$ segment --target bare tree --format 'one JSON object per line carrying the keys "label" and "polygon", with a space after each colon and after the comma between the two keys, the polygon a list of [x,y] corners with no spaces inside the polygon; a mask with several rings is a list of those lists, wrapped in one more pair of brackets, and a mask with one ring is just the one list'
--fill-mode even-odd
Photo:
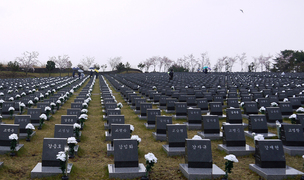
{"label": "bare tree", "polygon": [[225,56],[221,58],[218,58],[216,65],[217,69],[218,67],[218,72],[222,72],[222,69],[225,65],[225,63],[228,58],[229,57]]}
{"label": "bare tree", "polygon": [[84,70],[88,70],[92,65],[93,63],[94,65],[95,57],[90,57],[86,56],[88,57],[83,58],[80,63],[83,65],[84,69]]}
{"label": "bare tree", "polygon": [[183,66],[185,59],[183,58],[178,58],[176,62],[177,65],[179,66]]}
{"label": "bare tree", "polygon": [[235,62],[237,61],[238,57],[237,56],[235,57],[230,57],[226,60],[228,64],[229,68],[228,67],[228,71],[232,72],[232,69]]}
{"label": "bare tree", "polygon": [[161,56],[158,60],[159,68],[159,72],[161,72],[161,69],[164,64],[165,59],[168,59],[165,55],[162,59]]}
{"label": "bare tree", "polygon": [[191,54],[187,56],[187,59],[190,61],[187,61],[189,66],[189,70],[192,72],[194,72],[195,68],[197,64],[197,60],[195,58],[193,54]]}
{"label": "bare tree", "polygon": [[164,72],[166,72],[169,68],[173,62],[173,61],[168,58],[163,58],[164,64]]}
{"label": "bare tree", "polygon": [[152,64],[150,59],[146,59],[146,61],[144,61],[145,67],[146,68],[146,72],[148,72],[149,69]]}
{"label": "bare tree", "polygon": [[57,58],[54,56],[49,58],[49,60],[55,62],[56,66],[56,67],[60,69],[60,77],[61,75],[61,71],[64,69],[69,68],[73,65],[72,64],[69,60],[70,57],[68,55],[64,55],[62,56],[58,56],[58,58]]}
{"label": "bare tree", "polygon": [[235,56],[237,57],[241,64],[241,72],[244,72],[244,70],[243,66],[245,62],[247,57],[246,58],[246,53],[243,53],[240,55]]}
{"label": "bare tree", "polygon": [[121,61],[122,57],[115,57],[113,58],[109,58],[108,62],[110,65],[112,69],[112,71],[115,70],[118,64],[122,62]]}
{"label": "bare tree", "polygon": [[263,69],[263,67],[264,65],[267,70],[267,68],[266,67],[269,61],[272,57],[271,55],[265,56],[261,55],[258,57],[254,57],[255,62],[258,62],[260,66],[261,70],[262,73]]}
{"label": "bare tree", "polygon": [[205,66],[210,67],[211,66],[210,61],[208,55],[208,54],[206,51],[205,53],[201,53],[201,59],[198,59],[199,65],[201,66],[199,66],[201,69]]}
{"label": "bare tree", "polygon": [[153,70],[155,73],[155,68],[157,64],[159,61],[159,59],[162,59],[158,56],[154,56],[150,58],[149,59],[149,60],[151,64],[152,67],[153,65],[154,70]]}
{"label": "bare tree", "polygon": [[26,51],[26,52],[23,53],[23,57],[16,57],[15,61],[17,61],[20,65],[21,68],[24,69],[25,73],[27,78],[27,74],[30,69],[35,70],[34,67],[35,65],[39,63],[38,57],[39,53],[35,51],[31,52]]}
{"label": "bare tree", "polygon": [[107,67],[107,64],[104,64],[100,66],[103,70],[103,73]]}

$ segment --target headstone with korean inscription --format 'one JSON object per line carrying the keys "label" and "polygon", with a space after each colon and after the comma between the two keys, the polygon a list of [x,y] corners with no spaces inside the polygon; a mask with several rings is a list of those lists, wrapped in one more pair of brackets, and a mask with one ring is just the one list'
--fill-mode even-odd
{"label": "headstone with korean inscription", "polygon": [[166,112],[175,112],[175,102],[177,102],[177,99],[173,98],[166,98]]}
{"label": "headstone with korean inscription", "polygon": [[155,129],[156,120],[156,116],[161,115],[161,110],[159,109],[147,109],[147,123],[145,123],[146,128],[149,129]]}
{"label": "headstone with korean inscription", "polygon": [[279,106],[281,111],[281,115],[285,116],[284,115],[288,116],[292,114],[293,114],[293,109],[290,102],[279,102]]}
{"label": "headstone with korean inscription", "polygon": [[140,118],[142,118],[146,119],[147,117],[146,118],[147,114],[147,109],[152,109],[152,103],[142,102],[140,105]]}
{"label": "headstone with korean inscription", "polygon": [[72,102],[71,104],[71,108],[77,108],[82,109],[82,103],[80,102]]}
{"label": "headstone with korean inscription", "polygon": [[178,118],[178,117],[182,118],[186,118],[187,116],[187,103],[185,102],[175,102],[175,112],[176,116],[174,117]]}
{"label": "headstone with korean inscription", "polygon": [[282,110],[278,107],[266,107],[266,118],[268,123],[276,123],[274,122],[279,121],[281,124],[283,120],[282,116],[281,111]]}
{"label": "headstone with korean inscription", "polygon": [[302,126],[299,124],[290,124],[282,123],[281,126],[280,131],[280,135],[283,145],[288,146],[304,146],[304,138]]}
{"label": "headstone with korean inscription", "polygon": [[109,131],[110,134],[111,132],[111,128],[110,128],[112,123],[117,124],[124,124],[125,122],[125,116],[123,115],[109,115],[107,119],[107,121],[104,125],[106,130],[107,128]]}
{"label": "headstone with korean inscription", "polygon": [[74,137],[74,132],[73,125],[71,124],[55,124],[54,134],[54,138],[65,138]]}
{"label": "headstone with korean inscription", "polygon": [[219,120],[218,116],[216,115],[203,115],[202,118],[202,129],[205,134],[218,134],[220,133]]}
{"label": "headstone with korean inscription", "polygon": [[240,108],[228,108],[226,109],[226,113],[227,119],[226,117],[226,122],[232,124],[241,124],[243,123],[242,116],[242,112]]}
{"label": "headstone with korean inscription", "polygon": [[40,116],[42,112],[41,108],[28,108],[27,111],[27,115],[30,115],[31,117],[31,122],[34,126],[39,125],[40,121],[40,117],[38,116]]}
{"label": "headstone with korean inscription", "polygon": [[253,115],[249,115],[248,123],[249,121],[248,128],[249,132],[251,133],[253,132],[257,134],[258,133],[268,133],[267,120],[265,115],[259,115],[255,114]]}
{"label": "headstone with korean inscription", "polygon": [[156,140],[165,141],[167,140],[166,129],[167,131],[167,124],[172,124],[172,116],[165,116],[157,115],[156,118],[156,132],[152,132],[153,135]]}
{"label": "headstone with korean inscription", "polygon": [[203,111],[208,111],[208,102],[207,98],[199,98],[201,99],[196,99],[197,107],[201,109]]}
{"label": "headstone with korean inscription", "polygon": [[[44,138],[43,142],[42,161],[43,162],[38,163],[31,172],[31,178],[39,178],[56,175],[61,174],[62,174],[62,172],[60,168],[60,162],[57,158],[56,160],[56,156],[60,151],[64,151],[65,147],[67,147],[67,138]],[[68,163],[67,168],[68,175],[71,171],[73,165],[70,163]]]}
{"label": "headstone with korean inscription", "polygon": [[67,115],[76,115],[78,119],[78,117],[79,117],[81,113],[81,109],[79,108],[71,108],[67,109]]}
{"label": "headstone with korean inscription", "polygon": [[[0,146],[3,146],[10,147],[11,141],[9,138],[10,135],[14,133],[19,137],[19,124],[1,124],[0,127]],[[17,139],[17,146],[19,141]]]}
{"label": "headstone with korean inscription", "polygon": [[146,172],[146,169],[144,165],[138,161],[138,152],[137,141],[134,139],[115,139],[113,143],[114,149],[114,164],[108,164],[109,179],[110,178],[131,179],[137,178],[140,177],[145,176]]}
{"label": "headstone with korean inscription", "polygon": [[185,141],[187,137],[187,127],[186,125],[176,124],[167,124],[167,139],[168,145],[163,145],[163,148],[166,152],[168,156],[180,155],[184,155],[185,151]]}
{"label": "headstone with korean inscription", "polygon": [[195,107],[196,105],[196,99],[195,95],[187,95],[186,98],[187,106],[190,107]]}
{"label": "headstone with korean inscription", "polygon": [[74,124],[76,123],[80,124],[80,122],[77,116],[78,115],[61,115],[61,124]]}
{"label": "headstone with korean inscription", "polygon": [[239,106],[238,99],[236,98],[227,98],[227,107],[229,108],[233,107],[234,108],[239,108]]}
{"label": "headstone with korean inscription", "polygon": [[186,139],[185,156],[185,164],[179,164],[179,168],[183,174],[187,179],[208,179],[219,178],[224,175],[225,175],[225,172],[218,167],[217,165],[213,164],[211,147],[211,143],[209,139]]}
{"label": "headstone with korean inscription", "polygon": [[[24,128],[28,125],[27,124],[31,122],[31,116],[29,115],[16,115],[14,119],[14,124],[19,124],[19,138],[22,139],[26,138],[27,136],[27,129]],[[35,132],[34,130],[30,136],[32,136],[36,133]]]}
{"label": "headstone with korean inscription", "polygon": [[9,115],[10,114],[9,109],[11,107],[15,107],[15,102],[13,101],[5,101],[4,103],[3,101],[2,107],[2,111],[1,109],[2,116],[7,115]]}
{"label": "headstone with korean inscription", "polygon": [[258,110],[257,103],[254,101],[246,101],[248,102],[244,102],[244,114],[248,115],[251,114],[258,114]]}
{"label": "headstone with korean inscription", "polygon": [[202,119],[202,115],[201,115],[202,113],[200,108],[191,108],[191,107],[187,109],[187,122],[184,124],[187,124],[187,128],[190,130],[199,129],[201,129]]}
{"label": "headstone with korean inscription", "polygon": [[111,143],[113,146],[113,140],[116,139],[121,139],[130,138],[131,136],[130,129],[130,125],[128,124],[113,124],[115,123],[111,124]]}
{"label": "headstone with korean inscription", "polygon": [[114,109],[111,109],[107,110],[107,116],[103,115],[103,119],[106,120],[107,120],[108,116],[113,115],[121,115],[121,110],[118,108]]}
{"label": "headstone with korean inscription", "polygon": [[299,109],[297,108],[301,107],[302,103],[301,105],[301,98],[299,97],[289,97],[289,100],[293,109]]}
{"label": "headstone with korean inscription", "polygon": [[220,102],[211,102],[210,101],[209,106],[210,115],[215,115],[222,116],[223,114],[222,107],[222,103]]}

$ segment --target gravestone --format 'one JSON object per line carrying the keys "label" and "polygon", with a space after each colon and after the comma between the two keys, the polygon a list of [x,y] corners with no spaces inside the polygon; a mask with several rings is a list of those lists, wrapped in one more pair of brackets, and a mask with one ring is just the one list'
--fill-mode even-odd
{"label": "gravestone", "polygon": [[258,110],[257,103],[254,101],[246,101],[248,102],[244,102],[244,112],[246,115],[253,114],[258,114]]}
{"label": "gravestone", "polygon": [[188,106],[191,107],[189,106],[195,107],[196,105],[196,99],[195,95],[187,95],[186,98],[187,106]]}
{"label": "gravestone", "polygon": [[67,115],[76,115],[77,117],[78,119],[81,113],[81,109],[79,108],[69,108],[71,109],[67,109]]}
{"label": "gravestone", "polygon": [[219,144],[217,148],[224,151],[228,154],[233,154],[236,156],[243,156],[252,154],[255,152],[255,148],[252,147],[246,144],[246,141],[244,132],[244,128],[242,124],[233,124],[223,123],[223,144]]}
{"label": "gravestone", "polygon": [[147,109],[152,109],[152,103],[149,103],[144,102],[140,103],[140,120],[142,118],[146,119],[147,117],[146,118],[147,114]]}
{"label": "gravestone", "polygon": [[222,107],[222,103],[218,102],[211,102],[210,101],[209,106],[210,115],[215,115],[222,116],[223,114]]}
{"label": "gravestone", "polygon": [[201,109],[203,112],[208,111],[208,100],[205,98],[199,98],[201,99],[196,99],[197,107]]}
{"label": "gravestone", "polygon": [[71,108],[75,108],[82,109],[82,103],[80,102],[72,102],[71,104]]}
{"label": "gravestone", "polygon": [[106,130],[107,128],[109,131],[110,134],[111,132],[111,128],[110,128],[112,123],[119,124],[123,124],[125,123],[125,119],[124,115],[109,115],[107,119],[107,121],[104,125]]}
{"label": "gravestone", "polygon": [[211,141],[206,139],[197,140],[193,139],[186,139],[185,152],[185,161],[189,168],[212,168],[212,162]]}
{"label": "gravestone", "polygon": [[40,120],[39,116],[41,115],[42,111],[40,108],[28,108],[27,111],[27,115],[30,115],[31,117],[31,122],[34,126],[38,126],[40,122]]}
{"label": "gravestone", "polygon": [[297,97],[289,97],[289,100],[291,104],[293,110],[294,109],[299,109],[297,108],[301,107],[302,103],[301,105],[301,98]]}
{"label": "gravestone", "polygon": [[279,106],[281,111],[281,115],[289,116],[289,115],[293,114],[293,109],[290,102],[279,102]]}
{"label": "gravestone", "polygon": [[1,113],[3,117],[6,115],[10,115],[10,113],[8,109],[11,107],[15,107],[15,102],[13,101],[5,101],[4,103],[3,101]]}
{"label": "gravestone", "polygon": [[161,110],[159,109],[147,109],[147,123],[145,123],[146,128],[149,129],[155,129],[156,120],[156,116],[161,115]]}
{"label": "gravestone", "polygon": [[249,132],[253,132],[257,134],[258,133],[268,133],[267,120],[265,115],[249,115],[249,120],[248,118],[249,123],[248,128]]}
{"label": "gravestone", "polygon": [[187,114],[187,103],[185,102],[175,102],[175,112],[176,116],[174,117],[179,118],[186,118]]}
{"label": "gravestone", "polygon": [[74,132],[73,125],[71,124],[55,124],[54,134],[54,138],[65,138],[74,137]]}
{"label": "gravestone", "polygon": [[146,174],[146,170],[145,166],[141,163],[138,163],[138,154],[137,141],[134,139],[115,139],[113,145],[114,143],[114,164],[108,164],[109,178],[131,179],[132,179],[143,176]]}
{"label": "gravestone", "polygon": [[255,172],[261,176],[265,179],[281,179],[294,178],[295,176],[304,175],[304,173],[286,165],[286,162],[283,148],[282,143],[280,140],[270,139],[272,140],[257,140],[256,142],[255,159],[255,164],[251,164],[249,165],[249,169]]}
{"label": "gravestone", "polygon": [[228,108],[226,109],[226,113],[227,119],[226,117],[226,122],[232,124],[242,124],[243,122],[242,117],[242,113],[240,108]]}
{"label": "gravestone", "polygon": [[42,113],[45,113],[45,107],[49,106],[50,108],[50,103],[42,102],[38,102],[37,104],[37,108],[40,108]]}
{"label": "gravestone", "polygon": [[[14,120],[14,124],[19,124],[19,139],[23,139],[27,137],[27,129],[25,129],[26,125],[31,122],[31,116],[29,115],[16,115]],[[35,133],[35,132],[34,130],[30,136],[31,138]]]}
{"label": "gravestone", "polygon": [[262,106],[265,107],[270,107],[270,100],[267,98],[259,98],[258,101],[258,107],[261,108]]}
{"label": "gravestone", "polygon": [[203,115],[202,118],[202,129],[205,134],[207,133],[208,134],[216,134],[220,133],[219,120],[218,116],[216,115]]}
{"label": "gravestone", "polygon": [[[31,172],[31,178],[38,178],[62,174],[62,172],[60,168],[60,162],[56,157],[59,151],[64,151],[65,146],[67,146],[67,138],[44,138],[43,142],[42,161],[42,162],[37,164]],[[67,166],[67,171],[68,175],[70,173],[72,168],[72,164],[70,162]]]}
{"label": "gravestone", "polygon": [[141,108],[140,104],[146,102],[146,100],[141,98],[135,98],[135,111],[136,113],[140,113],[140,106]]}
{"label": "gravestone", "polygon": [[111,124],[111,144],[113,144],[113,140],[116,139],[122,139],[129,138],[131,137],[130,130],[130,125],[128,124],[113,124],[115,123]]}
{"label": "gravestone", "polygon": [[272,123],[272,124],[276,122],[278,120],[281,124],[283,120],[282,119],[281,109],[278,107],[266,107],[266,118],[268,123]]}
{"label": "gravestone", "polygon": [[61,124],[74,124],[76,123],[80,124],[80,122],[77,116],[78,115],[61,115]]}
{"label": "gravestone", "polygon": [[187,129],[186,125],[176,124],[167,124],[167,139],[168,145],[163,145],[163,148],[166,152],[168,156],[183,155],[185,154],[185,141],[187,137]]}
{"label": "gravestone", "polygon": [[288,146],[304,146],[304,138],[302,126],[298,124],[288,124],[282,123],[281,125],[280,132],[281,138],[283,145]]}
{"label": "gravestone", "polygon": [[229,108],[233,107],[234,108],[239,108],[239,106],[238,99],[236,98],[228,98],[227,101],[227,107]]}
{"label": "gravestone", "polygon": [[166,98],[166,112],[174,112],[175,110],[175,102],[177,102],[177,99],[173,98]]}
{"label": "gravestone", "polygon": [[188,108],[187,111],[187,118],[188,124],[199,124],[200,127],[202,122],[201,109],[199,108]]}
{"label": "gravestone", "polygon": [[157,140],[164,141],[168,140],[167,139],[166,131],[167,129],[167,124],[172,124],[172,116],[165,116],[157,115],[156,118],[156,132],[152,132],[153,137]]}
{"label": "gravestone", "polygon": [[[10,135],[14,133],[19,137],[19,124],[0,124],[0,146],[5,146],[10,147],[11,141],[9,138]],[[17,146],[19,142],[19,141],[18,139],[17,142]]]}

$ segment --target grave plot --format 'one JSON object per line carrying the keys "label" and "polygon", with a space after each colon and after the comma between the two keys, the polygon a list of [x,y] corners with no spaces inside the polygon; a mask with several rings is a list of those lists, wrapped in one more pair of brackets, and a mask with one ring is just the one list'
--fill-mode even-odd
{"label": "grave plot", "polygon": [[172,124],[172,116],[163,116],[157,115],[156,118],[156,128],[155,126],[156,132],[152,132],[152,134],[155,140],[163,141],[167,141],[167,136],[166,132],[167,128],[167,124]]}
{"label": "grave plot", "polygon": [[219,120],[219,119],[217,115],[203,115],[202,118],[202,131],[196,133],[204,139],[208,139],[213,140],[222,139],[223,135],[224,134],[220,131]]}

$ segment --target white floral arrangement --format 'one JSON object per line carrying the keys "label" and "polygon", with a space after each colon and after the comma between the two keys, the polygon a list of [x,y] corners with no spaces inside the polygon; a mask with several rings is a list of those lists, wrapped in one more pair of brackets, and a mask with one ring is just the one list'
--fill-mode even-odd
{"label": "white floral arrangement", "polygon": [[0,96],[4,96],[4,93],[2,92],[0,92]]}
{"label": "white floral arrangement", "polygon": [[52,106],[56,106],[57,105],[53,102],[51,102],[50,105],[50,106],[54,107]]}
{"label": "white floral arrangement", "polygon": [[291,118],[297,119],[297,115],[295,114],[293,114],[289,116],[289,119],[293,119]]}
{"label": "white floral arrangement", "polygon": [[21,102],[22,103],[19,103],[20,108],[21,107],[25,107],[25,104]]}
{"label": "white floral arrangement", "polygon": [[17,99],[21,97],[18,93],[15,97]]}
{"label": "white floral arrangement", "polygon": [[233,165],[234,161],[236,164],[238,161],[238,160],[235,155],[231,154],[228,155],[223,158],[227,160],[227,162],[225,162],[225,174],[224,178],[228,179],[228,173],[231,173],[232,167],[233,169]]}
{"label": "white floral arrangement", "polygon": [[87,114],[88,112],[88,110],[86,109],[82,109],[81,112],[81,114]]}
{"label": "white floral arrangement", "polygon": [[259,113],[260,112],[264,114],[266,109],[264,106],[260,106],[262,107],[259,109]]}
{"label": "white floral arrangement", "polygon": [[79,119],[87,119],[88,115],[84,114],[81,114],[79,117]]}
{"label": "white floral arrangement", "polygon": [[13,107],[9,107],[8,111],[15,111],[15,108]]}
{"label": "white floral arrangement", "polygon": [[288,102],[288,98],[284,98],[283,101],[284,102]]}
{"label": "white floral arrangement", "polygon": [[299,107],[296,111],[298,113],[304,113],[304,108],[303,107]]}
{"label": "white floral arrangement", "polygon": [[244,106],[244,102],[241,102],[240,105],[242,108]]}
{"label": "white floral arrangement", "polygon": [[36,130],[35,129],[35,127],[30,123],[28,123],[25,128],[26,129]]}
{"label": "white floral arrangement", "polygon": [[203,139],[199,136],[197,135],[193,135],[195,136],[191,139],[199,140]]}
{"label": "white floral arrangement", "polygon": [[33,105],[34,104],[32,100],[30,100],[29,99],[28,104]]}
{"label": "white floral arrangement", "polygon": [[273,107],[277,107],[279,105],[275,102],[271,102],[271,106]]}
{"label": "white floral arrangement", "polygon": [[74,123],[73,125],[73,129],[79,128],[80,130],[81,126],[81,125],[77,123]]}
{"label": "white floral arrangement", "polygon": [[121,102],[120,101],[117,105],[117,106],[120,110],[123,106]]}
{"label": "white floral arrangement", "polygon": [[75,137],[70,137],[67,139],[67,143],[70,144],[77,144],[78,143]]}
{"label": "white floral arrangement", "polygon": [[264,140],[264,136],[262,134],[258,134],[254,136],[254,140]]}
{"label": "white floral arrangement", "polygon": [[170,89],[175,90],[175,87],[173,86],[170,87],[172,88]]}
{"label": "white floral arrangement", "polygon": [[131,134],[134,130],[134,126],[132,125],[130,125],[130,128]]}
{"label": "white floral arrangement", "polygon": [[62,103],[61,100],[57,100],[56,102],[57,104],[61,104]]}
{"label": "white floral arrangement", "polygon": [[45,111],[51,111],[51,108],[48,106],[46,106],[45,109]]}
{"label": "white floral arrangement", "polygon": [[151,171],[155,163],[157,163],[157,159],[153,153],[149,153],[145,155],[146,163],[146,176],[148,177],[149,172]]}
{"label": "white floral arrangement", "polygon": [[42,114],[38,117],[41,119],[47,120],[47,118],[46,114]]}
{"label": "white floral arrangement", "polygon": [[137,140],[138,144],[139,143],[141,142],[141,138],[137,135],[133,135],[132,134],[131,139],[133,139]]}
{"label": "white floral arrangement", "polygon": [[21,96],[26,96],[26,94],[27,93],[23,92],[22,91]]}
{"label": "white floral arrangement", "polygon": [[9,100],[10,101],[14,101],[14,97],[10,97]]}
{"label": "white floral arrangement", "polygon": [[18,140],[18,135],[14,133],[10,135],[9,138],[11,140]]}

